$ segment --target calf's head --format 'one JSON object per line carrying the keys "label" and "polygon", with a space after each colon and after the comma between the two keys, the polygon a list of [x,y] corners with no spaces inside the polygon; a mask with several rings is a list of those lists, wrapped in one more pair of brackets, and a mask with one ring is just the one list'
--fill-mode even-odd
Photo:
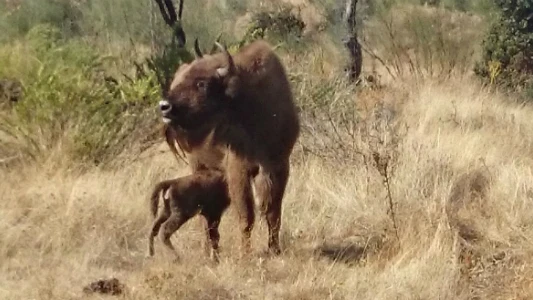
{"label": "calf's head", "polygon": [[227,49],[218,43],[216,44],[223,52],[212,55],[203,55],[195,42],[196,59],[189,64],[182,64],[176,73],[164,100],[160,100],[159,107],[164,122],[172,126],[178,126],[184,129],[195,129],[210,121],[216,116],[223,112],[224,107],[235,94],[236,84],[235,66],[232,56],[228,53]]}

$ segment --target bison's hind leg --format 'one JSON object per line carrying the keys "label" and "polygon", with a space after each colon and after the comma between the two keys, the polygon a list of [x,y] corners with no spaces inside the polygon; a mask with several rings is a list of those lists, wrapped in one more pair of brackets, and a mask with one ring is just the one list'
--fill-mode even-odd
{"label": "bison's hind leg", "polygon": [[241,244],[241,254],[249,254],[251,251],[251,234],[254,226],[255,216],[254,196],[253,195],[252,186],[249,175],[246,169],[247,167],[246,163],[234,153],[229,153],[227,165],[227,179],[228,191],[232,204],[236,209],[239,220],[239,225],[242,237]]}
{"label": "bison's hind leg", "polygon": [[289,163],[285,163],[273,171],[268,171],[264,168],[262,168],[254,180],[254,184],[257,197],[261,203],[262,211],[266,218],[268,227],[268,250],[277,255],[281,253],[279,238],[279,235],[281,224],[282,202],[289,175]]}

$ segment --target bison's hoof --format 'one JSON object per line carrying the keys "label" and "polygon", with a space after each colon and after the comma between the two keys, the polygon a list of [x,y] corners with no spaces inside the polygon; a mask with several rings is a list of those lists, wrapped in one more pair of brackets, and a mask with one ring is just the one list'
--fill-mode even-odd
{"label": "bison's hoof", "polygon": [[279,247],[273,246],[271,247],[269,247],[268,252],[273,255],[276,255],[277,256],[281,254],[281,249]]}
{"label": "bison's hoof", "polygon": [[153,246],[149,246],[146,251],[145,256],[145,258],[150,258],[154,256],[155,250],[154,252],[154,248]]}

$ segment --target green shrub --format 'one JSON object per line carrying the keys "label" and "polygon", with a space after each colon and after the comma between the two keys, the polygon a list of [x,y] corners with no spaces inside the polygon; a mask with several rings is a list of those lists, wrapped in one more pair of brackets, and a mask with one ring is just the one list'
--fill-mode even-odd
{"label": "green shrub", "polygon": [[297,16],[292,13],[290,7],[284,7],[278,10],[268,11],[262,11],[255,13],[252,17],[252,21],[241,41],[241,45],[257,39],[262,39],[266,38],[277,41],[287,41],[293,39],[298,39],[302,37],[303,31],[305,28],[305,23]]}
{"label": "green shrub", "polygon": [[[33,63],[25,66],[29,69],[18,78],[23,84],[25,92],[23,101],[18,101],[11,113],[0,116],[0,137],[9,136],[8,142],[2,144],[0,151],[15,149],[21,155],[37,158],[60,145],[72,159],[95,163],[104,163],[137,139],[147,134],[155,123],[157,117],[153,109],[160,91],[156,81],[155,74],[148,72],[143,77],[123,78],[110,78],[104,71],[104,65],[109,58],[100,56],[92,51],[86,44],[76,40],[46,39],[55,35],[37,34],[39,32],[56,32],[52,26],[47,25],[30,31],[26,37],[26,52],[21,54]],[[12,48],[9,57],[17,56],[17,48]],[[0,52],[9,52],[11,45],[6,45]],[[19,61],[13,58],[5,62]]]}
{"label": "green shrub", "polygon": [[493,83],[512,89],[521,89],[530,87],[533,83],[532,77],[533,73],[533,3],[529,0],[496,0],[496,4],[501,11],[498,21],[494,23],[491,29],[483,43],[483,58],[475,68],[475,73]]}
{"label": "green shrub", "polygon": [[148,72],[154,73],[162,90],[165,91],[169,88],[171,81],[176,71],[181,64],[190,62],[195,58],[188,48],[179,48],[175,39],[172,39],[170,43],[166,44],[161,51],[151,54],[145,61],[143,65],[137,65],[137,72],[142,78]]}

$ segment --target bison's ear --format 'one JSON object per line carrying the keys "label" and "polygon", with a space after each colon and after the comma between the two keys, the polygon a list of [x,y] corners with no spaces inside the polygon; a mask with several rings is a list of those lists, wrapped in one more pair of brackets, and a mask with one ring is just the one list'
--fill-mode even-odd
{"label": "bison's ear", "polygon": [[227,69],[228,68],[220,68],[218,69],[217,70],[217,74],[222,84],[224,91],[225,95],[230,98],[234,98],[237,94],[239,82],[238,84],[238,76],[230,74],[229,73]]}
{"label": "bison's ear", "polygon": [[228,51],[226,47],[215,41],[215,45],[221,50],[221,52],[225,54],[227,62],[226,61],[227,65],[219,68],[216,71],[217,74],[222,81],[225,88],[225,92],[226,96],[232,98],[236,96],[238,89],[238,77],[236,74],[236,70],[233,58]]}
{"label": "bison's ear", "polygon": [[235,98],[237,95],[239,88],[239,78],[236,76],[232,76],[226,81],[226,85],[225,92],[226,96],[230,98]]}
{"label": "bison's ear", "polygon": [[229,69],[226,67],[221,67],[216,70],[217,74],[220,78],[225,78],[227,75],[228,77]]}

